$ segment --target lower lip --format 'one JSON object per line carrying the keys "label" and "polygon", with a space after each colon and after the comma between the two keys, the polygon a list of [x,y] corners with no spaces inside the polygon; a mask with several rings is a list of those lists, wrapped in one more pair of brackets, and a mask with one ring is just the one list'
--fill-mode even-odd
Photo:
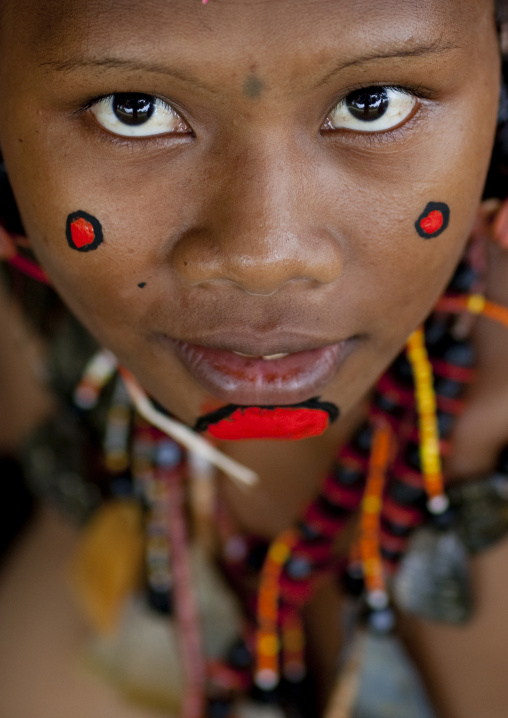
{"label": "lower lip", "polygon": [[261,358],[252,358],[240,356],[230,351],[200,346],[174,340],[164,337],[165,342],[169,341],[177,355],[195,380],[213,396],[229,403],[244,405],[284,405],[298,403],[314,397],[330,382],[349,353],[354,343],[352,339],[315,349],[293,353],[282,358],[268,361]]}

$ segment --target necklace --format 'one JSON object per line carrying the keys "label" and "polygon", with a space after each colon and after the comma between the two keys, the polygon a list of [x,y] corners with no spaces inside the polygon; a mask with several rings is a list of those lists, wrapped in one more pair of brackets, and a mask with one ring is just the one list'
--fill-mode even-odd
{"label": "necklace", "polygon": [[[221,658],[205,661],[200,645],[197,611],[193,603],[183,495],[188,464],[179,445],[159,430],[133,419],[131,400],[120,383],[112,402],[105,437],[106,462],[111,473],[110,492],[117,497],[133,496],[144,508],[146,541],[146,591],[153,610],[173,618],[187,638],[182,641],[187,688],[179,714],[185,718],[202,718],[204,709],[210,718],[241,716],[240,697],[246,695],[273,709],[272,714],[296,716],[307,716],[304,696],[309,694],[301,611],[325,577],[334,576],[353,593],[361,595],[362,612],[370,629],[381,633],[392,629],[396,618],[389,599],[391,579],[403,561],[412,535],[418,526],[431,523],[445,533],[452,525],[460,501],[455,490],[444,493],[440,465],[456,417],[464,410],[464,391],[473,378],[474,356],[469,342],[454,333],[454,315],[468,312],[508,324],[508,311],[490,303],[477,293],[478,277],[468,261],[462,263],[435,311],[376,385],[367,420],[348,444],[341,449],[317,499],[308,506],[299,522],[269,545],[253,538],[230,535],[221,548],[223,569],[242,599],[247,623]],[[106,362],[92,364],[76,392],[81,407],[93,404],[105,379],[115,371],[114,361]],[[467,518],[469,509],[462,511],[459,527],[472,545],[484,545],[506,530],[506,517],[500,515],[497,527],[477,530],[478,520]],[[485,513],[503,496],[506,459],[501,458],[499,472],[483,484]],[[358,535],[348,558],[336,553],[337,537],[357,519]],[[257,575],[259,589],[245,590],[243,583],[253,583]]]}
{"label": "necklace", "polygon": [[[171,454],[182,456],[178,445],[154,428],[134,429],[135,481],[148,482],[141,468],[149,435],[151,439],[153,485],[165,496],[166,512],[159,509],[151,487],[152,506],[147,525],[148,543],[148,590],[154,608],[174,614],[181,631],[194,639],[183,643],[188,688],[182,709],[184,718],[202,717],[206,671],[208,716],[235,716],[240,695],[246,693],[265,706],[284,706],[287,715],[306,715],[304,697],[309,691],[301,611],[322,581],[333,574],[355,592],[362,592],[367,623],[372,630],[384,632],[395,625],[386,582],[401,563],[413,530],[431,517],[445,526],[451,518],[442,483],[439,456],[447,451],[446,439],[453,426],[453,419],[464,409],[463,392],[473,376],[473,354],[467,340],[453,338],[451,317],[440,310],[452,305],[443,305],[410,340],[407,350],[400,355],[376,385],[367,421],[339,454],[316,500],[310,503],[297,525],[282,534],[269,546],[254,539],[236,537],[236,552],[231,537],[223,545],[223,562],[228,576],[242,598],[248,625],[239,641],[235,641],[222,660],[215,660],[205,668],[198,645],[197,620],[189,584],[189,563],[181,518],[166,509],[182,503],[184,463],[169,466]],[[359,512],[359,535],[348,561],[336,553],[336,539]],[[109,434],[110,465],[115,465],[111,455],[127,456],[129,432],[116,426]],[[472,286],[478,280],[467,264],[459,267],[445,302],[457,301],[456,287]],[[488,305],[478,299],[459,300],[473,311],[484,311]],[[252,583],[257,573],[259,590],[245,590],[241,584]],[[167,524],[181,527],[168,540]],[[112,416],[125,415],[113,401]],[[123,437],[123,450],[111,439]],[[167,568],[161,571],[161,556]]]}

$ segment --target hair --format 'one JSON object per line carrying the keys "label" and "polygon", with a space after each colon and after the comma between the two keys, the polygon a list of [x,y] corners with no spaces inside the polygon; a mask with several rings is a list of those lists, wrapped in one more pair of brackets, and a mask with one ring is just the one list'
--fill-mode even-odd
{"label": "hair", "polygon": [[485,187],[484,198],[495,197],[505,199],[508,195],[508,0],[496,0],[495,9],[499,32],[501,51],[503,55],[502,72],[502,80],[498,127],[496,135],[496,139],[489,171]]}
{"label": "hair", "polygon": [[[508,52],[505,46],[502,67],[502,81],[497,133],[490,166],[484,192],[484,198],[496,197],[504,199],[508,196]],[[503,11],[508,20],[508,0],[503,0],[497,4],[498,11]],[[503,42],[503,29],[500,25],[501,42]]]}
{"label": "hair", "polygon": [[508,0],[496,0],[496,12],[498,23],[501,24],[507,21],[508,17]]}

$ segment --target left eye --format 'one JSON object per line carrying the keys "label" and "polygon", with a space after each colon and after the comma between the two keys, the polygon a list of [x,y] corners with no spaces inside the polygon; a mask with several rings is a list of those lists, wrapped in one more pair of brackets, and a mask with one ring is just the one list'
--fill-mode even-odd
{"label": "left eye", "polygon": [[352,92],[336,105],[328,117],[324,129],[344,129],[369,133],[377,132],[395,128],[410,116],[417,102],[416,97],[409,92],[398,88],[374,86]]}
{"label": "left eye", "polygon": [[114,134],[126,137],[147,137],[165,134],[189,134],[191,130],[187,124],[171,105],[156,97],[137,93],[118,93],[103,98],[92,105],[90,111],[100,125]]}

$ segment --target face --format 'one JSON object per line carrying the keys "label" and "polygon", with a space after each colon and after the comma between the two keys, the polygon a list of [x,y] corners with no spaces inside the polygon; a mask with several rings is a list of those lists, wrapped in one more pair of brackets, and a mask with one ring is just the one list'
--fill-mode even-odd
{"label": "face", "polygon": [[287,406],[319,397],[346,414],[355,406],[432,307],[462,253],[479,202],[495,129],[499,84],[499,58],[492,3],[469,0],[329,0],[233,0],[145,0],[5,0],[0,39],[0,143],[30,243],[58,291],[80,319],[167,409],[192,426],[200,416],[228,405]]}

